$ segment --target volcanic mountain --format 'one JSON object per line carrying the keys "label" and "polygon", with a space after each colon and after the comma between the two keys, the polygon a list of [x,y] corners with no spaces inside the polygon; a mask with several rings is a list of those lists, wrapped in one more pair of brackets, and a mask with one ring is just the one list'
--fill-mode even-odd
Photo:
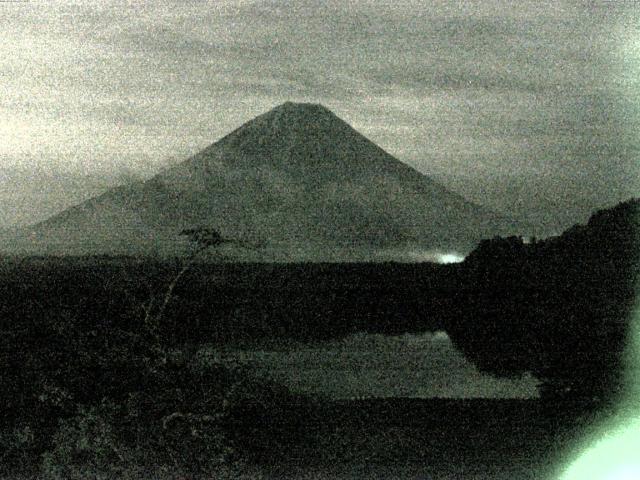
{"label": "volcanic mountain", "polygon": [[466,200],[396,159],[363,136],[323,106],[287,102],[248,122],[186,161],[149,179],[112,189],[25,230],[11,243],[23,253],[56,254],[172,254],[185,247],[178,234],[185,228],[204,226],[215,228],[225,236],[262,243],[265,247],[253,255],[266,260],[296,261],[355,260],[394,258],[416,259],[426,252],[443,251],[469,252],[482,238],[518,233],[522,226]]}

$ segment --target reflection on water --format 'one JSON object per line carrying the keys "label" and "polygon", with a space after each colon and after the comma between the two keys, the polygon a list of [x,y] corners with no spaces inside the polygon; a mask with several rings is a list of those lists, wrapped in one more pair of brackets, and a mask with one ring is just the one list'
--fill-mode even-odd
{"label": "reflection on water", "polygon": [[300,344],[277,350],[242,351],[234,353],[259,373],[287,386],[295,392],[317,394],[339,399],[371,397],[454,398],[532,398],[538,395],[538,381],[530,376],[514,379],[496,378],[479,372],[454,346],[446,333],[441,331],[433,333],[408,334],[393,336],[359,333],[341,339],[310,345]]}

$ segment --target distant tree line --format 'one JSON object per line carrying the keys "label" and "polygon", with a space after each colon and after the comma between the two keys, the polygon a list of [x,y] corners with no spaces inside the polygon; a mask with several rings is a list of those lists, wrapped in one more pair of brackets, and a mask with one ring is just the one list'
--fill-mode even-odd
{"label": "distant tree line", "polygon": [[483,241],[461,266],[459,300],[446,328],[454,342],[480,369],[493,374],[513,376],[528,370],[543,381],[542,395],[588,398],[598,401],[614,400],[624,386],[623,351],[628,344],[640,264],[640,200],[630,200],[615,207],[595,213],[586,225],[573,227],[560,236],[541,241],[526,242],[520,237],[500,238]]}

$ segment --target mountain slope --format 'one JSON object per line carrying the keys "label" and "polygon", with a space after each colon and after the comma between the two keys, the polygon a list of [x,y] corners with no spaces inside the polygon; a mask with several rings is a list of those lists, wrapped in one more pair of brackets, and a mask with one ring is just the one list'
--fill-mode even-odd
{"label": "mountain slope", "polygon": [[111,175],[78,173],[55,173],[40,169],[28,169],[24,167],[0,168],[0,228],[4,229],[37,223],[63,211],[70,206],[91,198],[111,188],[134,180],[131,176],[115,173]]}
{"label": "mountain slope", "polygon": [[148,180],[113,189],[37,225],[24,234],[18,243],[25,250],[49,253],[121,253],[128,254],[171,253],[183,247],[177,241],[177,233],[184,228],[200,225],[212,226],[228,236],[261,241],[267,245],[259,257],[271,260],[359,260],[434,250],[470,251],[481,238],[518,232],[521,228],[513,222],[467,201],[389,155],[322,106],[287,102],[250,121],[188,160]]}

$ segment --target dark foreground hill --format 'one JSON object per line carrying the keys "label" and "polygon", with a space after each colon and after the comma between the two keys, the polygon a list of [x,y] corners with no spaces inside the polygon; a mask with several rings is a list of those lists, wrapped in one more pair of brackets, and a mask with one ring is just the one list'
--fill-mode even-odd
{"label": "dark foreground hill", "polygon": [[113,189],[30,228],[0,245],[6,251],[42,254],[174,254],[184,247],[178,241],[178,233],[186,228],[208,226],[220,230],[224,235],[262,243],[266,247],[253,259],[284,261],[307,260],[353,260],[395,258],[410,258],[436,250],[468,252],[484,237],[523,233],[523,226],[466,200],[396,159],[360,134],[321,105],[285,103],[250,121],[185,162],[148,180]]}

